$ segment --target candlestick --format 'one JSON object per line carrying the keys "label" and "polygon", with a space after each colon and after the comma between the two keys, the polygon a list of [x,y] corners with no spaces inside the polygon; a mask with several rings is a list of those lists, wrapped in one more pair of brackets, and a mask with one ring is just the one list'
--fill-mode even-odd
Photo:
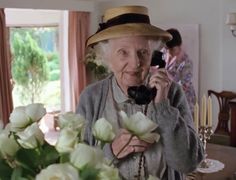
{"label": "candlestick", "polygon": [[201,126],[199,130],[199,134],[200,140],[201,140],[203,144],[204,154],[204,158],[202,162],[200,163],[200,167],[203,168],[208,168],[210,165],[209,160],[205,157],[207,157],[206,147],[207,141],[207,139],[208,141],[213,133],[212,129],[211,127]]}
{"label": "candlestick", "polygon": [[207,117],[208,121],[208,126],[211,127],[212,127],[212,100],[210,96],[208,98],[208,119]]}
{"label": "candlestick", "polygon": [[198,129],[199,119],[199,107],[197,101],[194,107],[194,121],[197,134],[198,133]]}
{"label": "candlestick", "polygon": [[206,126],[206,97],[207,96],[203,95],[202,100],[202,105],[201,109],[202,107],[201,114],[201,126]]}

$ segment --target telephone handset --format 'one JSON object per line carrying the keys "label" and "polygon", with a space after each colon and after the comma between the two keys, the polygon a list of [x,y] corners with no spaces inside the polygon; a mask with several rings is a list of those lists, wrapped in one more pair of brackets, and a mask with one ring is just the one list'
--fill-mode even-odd
{"label": "telephone handset", "polygon": [[[151,100],[155,98],[157,91],[155,87],[151,88],[144,85],[139,85],[141,86],[130,86],[127,91],[130,98],[134,100],[136,104],[141,105],[145,104],[149,104],[151,101]],[[151,65],[152,66],[158,66],[158,68],[164,68],[166,64],[163,57],[163,53],[159,51],[154,51],[152,56]]]}

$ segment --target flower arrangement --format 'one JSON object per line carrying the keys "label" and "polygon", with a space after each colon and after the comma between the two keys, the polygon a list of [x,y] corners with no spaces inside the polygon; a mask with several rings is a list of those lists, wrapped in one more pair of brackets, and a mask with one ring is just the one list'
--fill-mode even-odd
{"label": "flower arrangement", "polygon": [[[92,131],[94,136],[98,142],[99,146],[93,147],[88,145],[83,142],[83,135],[85,123],[85,119],[78,114],[70,112],[59,115],[59,119],[58,123],[60,128],[60,132],[57,141],[55,145],[51,145],[44,139],[44,135],[39,127],[39,122],[46,113],[46,110],[43,105],[38,103],[15,108],[10,116],[10,122],[6,125],[4,129],[0,129],[0,180],[29,180],[33,179],[40,180],[62,179],[73,180],[120,180],[118,169],[113,166],[112,161],[105,158],[102,149],[105,143],[110,143],[115,138],[115,134],[111,125],[105,118],[98,119],[94,125]],[[136,136],[148,142],[158,141],[159,135],[151,131],[158,126],[140,112],[129,117],[123,112],[120,113],[124,121],[124,125],[127,130]],[[157,178],[150,175],[148,180],[157,180]]]}
{"label": "flower arrangement", "polygon": [[[60,133],[57,141],[55,145],[51,145],[45,141],[43,134],[39,127],[39,120],[46,114],[46,110],[42,104],[32,104],[22,107],[18,107],[14,109],[10,116],[10,122],[5,128],[0,130],[0,179],[3,180],[27,180],[31,179],[42,180],[58,179],[79,180],[89,180],[93,179],[100,180],[119,180],[119,174],[117,169],[109,165],[109,162],[104,158],[102,150],[98,147],[93,147],[83,143],[82,138],[85,120],[82,116],[72,113],[67,113],[59,115],[59,121]],[[111,137],[102,137],[100,138],[108,142],[114,135]]]}
{"label": "flower arrangement", "polygon": [[105,77],[109,74],[109,71],[107,67],[104,63],[103,59],[101,57],[97,52],[96,54],[94,48],[91,47],[87,49],[87,52],[85,58],[85,63],[87,68],[94,74],[97,79],[101,79]]}

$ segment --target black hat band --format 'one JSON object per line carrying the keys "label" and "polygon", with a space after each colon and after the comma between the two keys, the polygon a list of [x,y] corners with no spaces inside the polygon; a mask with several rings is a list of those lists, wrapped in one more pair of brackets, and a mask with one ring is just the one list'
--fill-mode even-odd
{"label": "black hat band", "polygon": [[139,14],[129,13],[127,14],[125,14],[117,16],[111,19],[104,23],[100,23],[99,26],[99,28],[97,32],[99,32],[103,30],[113,26],[118,25],[129,23],[143,23],[150,24],[150,20],[148,15]]}

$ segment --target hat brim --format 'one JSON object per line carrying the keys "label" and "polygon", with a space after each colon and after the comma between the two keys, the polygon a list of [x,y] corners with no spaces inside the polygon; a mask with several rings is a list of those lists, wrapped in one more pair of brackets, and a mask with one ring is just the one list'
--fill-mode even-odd
{"label": "hat brim", "polygon": [[171,34],[157,27],[153,26],[149,24],[141,23],[128,23],[126,24],[118,25],[110,27],[95,34],[91,36],[87,39],[86,46],[90,46],[91,45],[99,42],[102,41],[115,38],[118,38],[130,36],[146,36],[150,37],[154,39],[160,39],[164,42],[166,42],[172,39],[172,38]]}

